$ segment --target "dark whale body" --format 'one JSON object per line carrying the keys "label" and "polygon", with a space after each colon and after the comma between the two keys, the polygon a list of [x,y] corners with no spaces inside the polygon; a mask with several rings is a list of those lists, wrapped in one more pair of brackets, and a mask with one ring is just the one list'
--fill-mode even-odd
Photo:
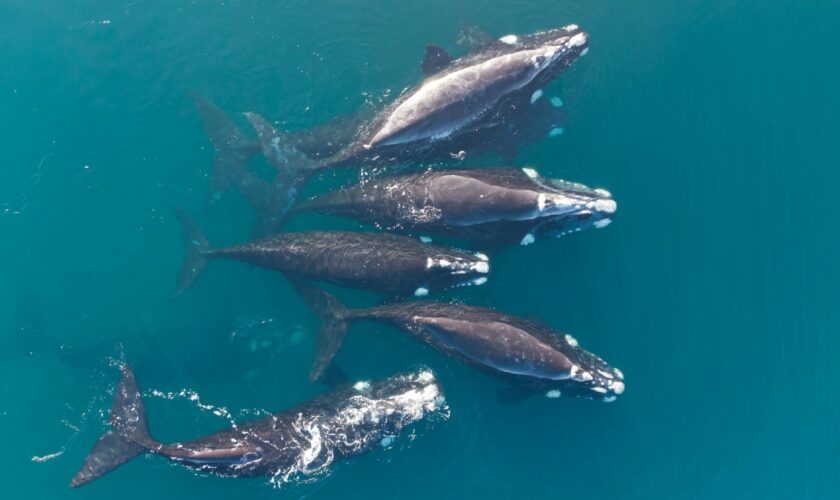
{"label": "dark whale body", "polygon": [[164,444],[153,439],[148,430],[144,405],[133,374],[127,366],[122,366],[122,377],[112,405],[110,419],[113,430],[102,435],[70,484],[73,488],[89,483],[141,454],[148,453],[162,456],[187,467],[221,476],[238,477],[266,476],[286,480],[297,474],[313,474],[323,471],[335,461],[370,451],[382,442],[397,436],[403,428],[445,408],[444,394],[433,373],[427,369],[395,375],[387,379],[361,382],[320,396],[306,403],[262,419],[249,422],[188,442]]}
{"label": "dark whale body", "polygon": [[347,309],[328,293],[314,287],[298,288],[309,305],[323,321],[319,334],[319,344],[310,379],[318,379],[331,362],[340,347],[351,322],[363,320],[373,320],[390,324],[436,349],[467,363],[472,364],[524,387],[552,398],[564,395],[610,402],[624,391],[623,374],[596,355],[584,350],[572,336],[563,334],[543,325],[485,308],[460,304],[429,301],[413,301],[383,305],[367,309]]}
{"label": "dark whale body", "polygon": [[577,232],[590,227],[600,228],[609,224],[617,206],[609,192],[569,182],[543,179],[533,169],[499,168],[483,168],[467,170],[445,170],[383,176],[298,203],[292,208],[292,212],[313,211],[350,218],[385,229],[420,234],[439,235],[471,240],[485,244],[529,244],[541,235],[560,236]]}
{"label": "dark whale body", "polygon": [[343,286],[397,295],[415,295],[420,296],[458,286],[480,285],[486,282],[490,267],[486,256],[424,243],[414,238],[389,234],[334,231],[311,231],[281,234],[222,249],[215,249],[209,244],[196,224],[181,211],[175,211],[184,232],[187,254],[179,274],[176,293],[180,293],[189,288],[211,259],[233,259],[281,272],[290,276],[332,283]]}

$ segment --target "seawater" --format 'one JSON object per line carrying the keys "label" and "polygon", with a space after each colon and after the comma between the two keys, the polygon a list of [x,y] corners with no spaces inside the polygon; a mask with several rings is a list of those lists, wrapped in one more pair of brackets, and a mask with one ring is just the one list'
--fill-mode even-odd
{"label": "seawater", "polygon": [[[836,498],[840,491],[840,421],[838,208],[838,2],[660,1],[308,1],[10,0],[0,3],[0,102],[3,160],[0,169],[0,430],[3,498],[371,498],[399,496],[403,498]],[[591,51],[545,92],[561,98],[568,110],[564,134],[526,147],[513,164],[612,191],[620,207],[609,228],[501,252],[488,284],[446,296],[547,322],[625,371],[628,391],[614,403],[539,398],[503,405],[495,398],[501,382],[411,341],[396,330],[377,325],[354,326],[336,360],[351,379],[379,377],[422,363],[436,370],[446,389],[452,415],[447,421],[418,427],[391,446],[341,464],[313,481],[273,489],[265,480],[206,477],[154,457],[138,459],[79,491],[66,487],[105,425],[117,374],[112,362],[125,356],[146,392],[151,432],[164,442],[190,439],[238,421],[288,407],[326,390],[305,380],[314,350],[315,321],[282,276],[235,262],[215,262],[189,293],[173,299],[174,279],[184,250],[171,205],[195,212],[215,243],[235,243],[249,238],[251,214],[241,197],[229,195],[211,210],[203,210],[213,152],[188,93],[202,92],[231,113],[256,110],[291,130],[310,127],[343,113],[384,103],[421,79],[419,66],[426,42],[457,50],[456,35],[463,22],[502,36],[577,23],[590,33]],[[357,228],[352,222],[311,215],[297,218],[290,228]],[[347,182],[347,174],[328,173],[308,186],[308,195]],[[339,290],[344,301],[371,305],[377,296]]]}

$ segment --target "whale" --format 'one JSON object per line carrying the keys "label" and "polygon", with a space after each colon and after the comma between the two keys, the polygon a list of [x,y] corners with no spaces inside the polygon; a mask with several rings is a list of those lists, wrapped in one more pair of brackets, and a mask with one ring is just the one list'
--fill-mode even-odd
{"label": "whale", "polygon": [[490,269],[489,259],[485,254],[468,252],[437,245],[426,244],[415,238],[384,233],[333,231],[309,231],[284,233],[225,248],[215,248],[207,240],[199,226],[181,209],[174,210],[181,227],[187,252],[178,275],[175,294],[179,295],[192,286],[211,260],[228,259],[240,261],[280,272],[293,279],[307,279],[396,296],[421,296],[457,287],[481,285],[487,282]]}
{"label": "whale", "polygon": [[156,455],[188,468],[224,477],[267,477],[287,481],[324,472],[335,462],[368,452],[391,442],[406,428],[436,414],[445,416],[448,411],[443,390],[432,371],[426,368],[398,374],[385,379],[369,381],[364,380],[337,389],[294,407],[258,420],[239,423],[227,429],[190,441],[168,444],[155,440],[149,431],[144,403],[134,375],[125,363],[121,368],[121,377],[110,412],[111,429],[101,436],[70,483],[73,488],[88,484],[136,457],[145,454]]}
{"label": "whale", "polygon": [[320,379],[339,350],[352,323],[360,321],[375,321],[395,327],[417,340],[453,358],[491,373],[508,381],[514,387],[551,398],[563,396],[612,402],[625,391],[624,374],[596,355],[582,348],[575,338],[557,331],[545,325],[513,316],[491,309],[461,304],[426,300],[386,304],[364,309],[349,309],[321,288],[299,284],[299,292],[322,323],[319,329],[316,356],[309,376],[312,381]]}
{"label": "whale", "polygon": [[[429,45],[422,65],[426,78],[418,85],[402,93],[400,97],[370,118],[363,112],[341,117],[313,131],[282,133],[258,113],[244,113],[258,137],[257,141],[249,139],[216,107],[202,97],[194,100],[217,152],[211,182],[211,192],[214,197],[231,187],[241,187],[258,213],[265,212],[265,235],[282,224],[282,211],[293,204],[300,189],[313,174],[323,169],[346,166],[366,167],[468,158],[494,151],[510,162],[522,145],[546,137],[556,137],[563,132],[562,100],[543,98],[543,88],[588,51],[588,34],[574,24],[565,27],[517,37],[510,35],[495,43],[486,44],[459,58],[453,58],[440,47]],[[277,173],[273,181],[265,181],[243,172],[243,166],[258,146]]]}
{"label": "whale", "polygon": [[429,170],[412,173],[381,176],[297,203],[291,209],[292,214],[310,211],[345,217],[383,229],[414,234],[440,236],[469,240],[487,247],[515,244],[528,245],[542,237],[558,237],[577,233],[589,228],[603,228],[610,224],[618,207],[611,194],[603,189],[593,189],[578,183],[543,178],[532,168],[483,167],[474,169]]}

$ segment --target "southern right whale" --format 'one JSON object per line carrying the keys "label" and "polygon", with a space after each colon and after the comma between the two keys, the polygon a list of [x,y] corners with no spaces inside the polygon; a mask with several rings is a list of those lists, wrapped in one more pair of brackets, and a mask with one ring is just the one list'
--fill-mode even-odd
{"label": "southern right whale", "polygon": [[454,287],[485,284],[490,268],[487,256],[480,253],[471,253],[436,245],[425,244],[416,238],[382,233],[333,231],[310,231],[281,234],[218,250],[211,246],[196,223],[183,211],[176,209],[176,216],[182,227],[187,253],[178,276],[176,295],[188,289],[212,259],[227,259],[238,260],[281,272],[294,278],[306,278],[371,291],[399,295],[412,295],[420,296]]}
{"label": "southern right whale", "polygon": [[612,402],[625,390],[623,373],[605,362],[602,358],[582,348],[571,335],[563,334],[544,325],[485,308],[454,303],[431,301],[412,301],[381,305],[366,309],[348,309],[329,293],[313,286],[299,286],[298,290],[312,309],[321,319],[316,358],[309,376],[311,380],[319,379],[340,348],[350,324],[357,321],[370,320],[386,323],[400,329],[414,338],[452,357],[485,370],[529,391],[543,393],[546,397],[555,398],[561,395]]}
{"label": "southern right whale", "polygon": [[127,365],[123,365],[121,378],[110,412],[111,430],[101,436],[69,486],[79,487],[99,478],[141,454],[154,454],[190,468],[221,476],[234,477],[266,476],[286,480],[298,475],[312,475],[326,470],[333,462],[366,452],[389,442],[408,426],[435,414],[443,414],[446,410],[444,394],[432,371],[425,368],[374,381],[361,381],[320,396],[308,402],[262,419],[243,423],[207,436],[181,443],[165,444],[154,439],[149,432],[144,404],[133,373]]}
{"label": "southern right whale", "polygon": [[433,170],[405,174],[385,175],[298,203],[292,207],[291,213],[310,211],[347,217],[385,229],[422,234],[439,235],[471,240],[485,245],[530,244],[541,236],[557,237],[576,233],[588,228],[602,228],[610,223],[617,207],[609,192],[602,189],[591,189],[581,184],[543,178],[532,168],[490,168]]}

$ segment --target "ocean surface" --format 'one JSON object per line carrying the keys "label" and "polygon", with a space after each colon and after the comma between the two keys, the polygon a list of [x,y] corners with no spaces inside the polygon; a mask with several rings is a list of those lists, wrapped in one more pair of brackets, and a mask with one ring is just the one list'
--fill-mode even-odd
{"label": "ocean surface", "polygon": [[[338,1],[6,0],[0,4],[0,233],[0,464],[3,498],[499,498],[649,499],[840,498],[840,208],[840,91],[840,3],[833,1],[442,1]],[[463,53],[455,42],[462,25],[475,25],[497,36],[577,24],[590,33],[590,52],[545,91],[566,104],[565,134],[529,145],[512,164],[611,190],[619,206],[610,227],[495,254],[489,283],[441,296],[539,320],[572,335],[625,373],[627,390],[615,403],[536,397],[513,405],[499,400],[500,381],[419,344],[393,328],[369,324],[354,326],[335,361],[351,379],[382,377],[423,363],[435,369],[446,390],[450,419],[416,426],[389,447],[337,464],[326,474],[275,489],[267,480],[208,477],[155,457],[139,458],[78,491],[67,486],[106,424],[121,358],[131,363],[147,401],[151,431],[161,441],[185,440],[310,399],[328,387],[306,382],[318,323],[281,275],[235,262],[214,262],[192,290],[173,299],[175,279],[184,251],[172,205],[194,212],[214,243],[231,244],[249,239],[252,213],[241,196],[229,194],[210,210],[205,205],[213,151],[189,93],[205,94],[230,113],[258,111],[288,130],[302,130],[361,107],[385,103],[421,79],[420,62],[427,42]],[[362,228],[346,220],[310,215],[296,218],[289,228]],[[329,172],[309,185],[306,194],[322,193],[347,179]],[[378,296],[334,288],[351,304],[374,304]]]}

